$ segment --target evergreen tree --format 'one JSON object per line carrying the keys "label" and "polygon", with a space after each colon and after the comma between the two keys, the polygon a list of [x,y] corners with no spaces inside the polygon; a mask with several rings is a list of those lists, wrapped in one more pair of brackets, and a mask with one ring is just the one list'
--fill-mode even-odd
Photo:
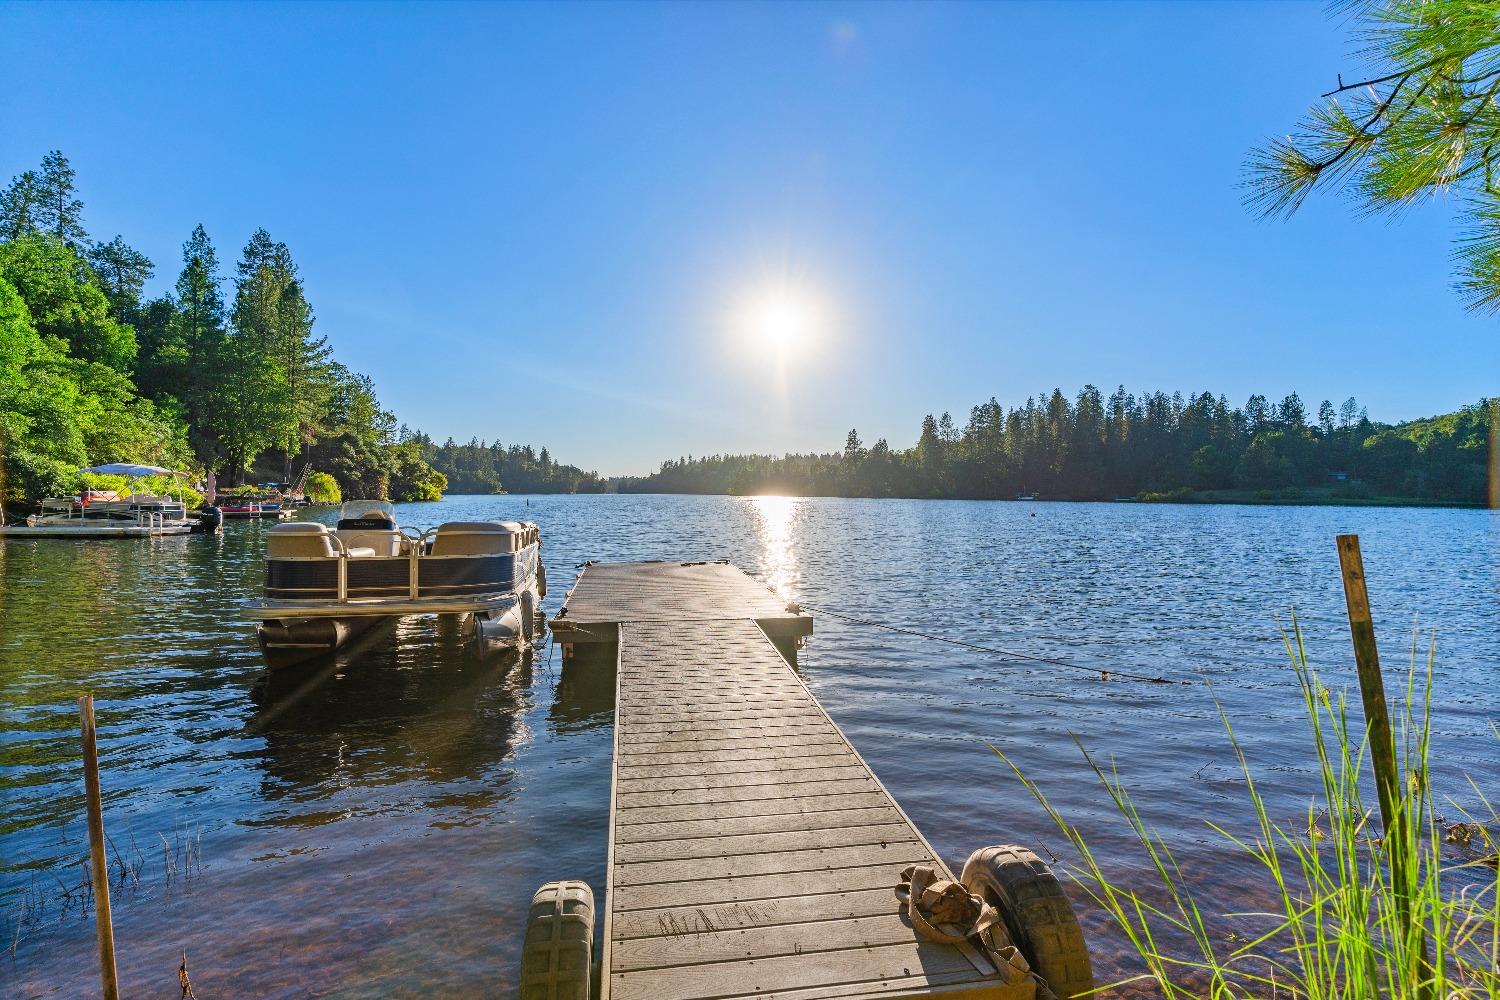
{"label": "evergreen tree", "polygon": [[86,253],[90,240],[82,224],[83,205],[75,190],[75,172],[61,151],[53,150],[43,157],[38,183],[37,230],[52,234],[78,255]]}
{"label": "evergreen tree", "polygon": [[1271,422],[1271,412],[1265,396],[1260,394],[1253,394],[1248,400],[1245,408],[1245,412],[1248,432],[1252,437],[1268,427]]}
{"label": "evergreen tree", "polygon": [[131,324],[135,331],[139,349],[134,371],[136,385],[141,394],[159,403],[185,401],[188,387],[185,380],[184,357],[175,335],[178,318],[176,301],[169,295],[164,295],[133,307]]}
{"label": "evergreen tree", "polygon": [[1277,422],[1285,428],[1294,429],[1300,429],[1306,427],[1306,410],[1298,394],[1294,392],[1283,398],[1277,409]]}
{"label": "evergreen tree", "polygon": [[[222,410],[222,399],[217,382],[234,379],[225,328],[225,313],[217,255],[202,224],[195,227],[182,249],[182,268],[175,285],[176,299],[164,325],[142,323],[143,352],[150,360],[141,366],[142,389],[155,398],[174,396],[186,409],[194,449],[200,460],[211,464],[223,457],[218,444],[221,429],[236,418]],[[151,316],[154,304],[145,311]],[[146,338],[153,340],[146,350]]]}
{"label": "evergreen tree", "polygon": [[183,268],[176,283],[179,320],[178,326],[183,342],[189,346],[189,358],[195,355],[190,345],[203,344],[223,333],[225,317],[225,307],[220,287],[219,265],[213,245],[203,226],[198,224],[183,247]]}
{"label": "evergreen tree", "polygon": [[28,170],[14,177],[9,185],[0,195],[0,240],[12,240],[38,232],[41,196],[40,178],[35,171]]}
{"label": "evergreen tree", "polygon": [[1330,400],[1324,400],[1319,404],[1318,419],[1319,426],[1325,439],[1331,441],[1335,430],[1335,410]]}
{"label": "evergreen tree", "polygon": [[148,258],[125,243],[118,234],[110,243],[98,243],[89,249],[87,257],[111,306],[114,317],[122,322],[132,321],[145,284],[154,274],[154,266]]}
{"label": "evergreen tree", "polygon": [[938,495],[946,490],[947,472],[947,446],[940,433],[937,421],[929,413],[923,420],[916,448],[916,459],[922,470],[922,478],[929,492]]}
{"label": "evergreen tree", "polygon": [[253,234],[238,265],[237,290],[232,316],[234,335],[243,350],[261,353],[264,431],[267,446],[278,448],[284,455],[284,474],[289,475],[293,459],[312,438],[325,414],[330,394],[328,360],[330,353],[325,338],[313,336],[314,319],[288,248],[262,229]]}

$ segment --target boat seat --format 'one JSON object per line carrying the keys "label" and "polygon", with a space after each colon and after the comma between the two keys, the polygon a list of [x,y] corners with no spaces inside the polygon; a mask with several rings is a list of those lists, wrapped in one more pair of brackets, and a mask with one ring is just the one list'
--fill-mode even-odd
{"label": "boat seat", "polygon": [[266,558],[338,558],[338,552],[327,526],[319,523],[295,522],[275,525],[268,530],[266,538]]}
{"label": "boat seat", "polygon": [[351,557],[399,557],[407,554],[409,541],[399,530],[365,529],[347,529],[334,532],[343,542]]}
{"label": "boat seat", "polygon": [[448,522],[439,526],[433,534],[430,555],[434,557],[492,555],[516,551],[518,535],[508,526],[498,522]]}

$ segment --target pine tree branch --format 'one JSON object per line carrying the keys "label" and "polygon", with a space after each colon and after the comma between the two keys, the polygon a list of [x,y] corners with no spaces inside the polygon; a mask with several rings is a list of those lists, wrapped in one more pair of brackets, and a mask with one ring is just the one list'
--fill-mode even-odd
{"label": "pine tree branch", "polygon": [[[1320,175],[1323,171],[1337,163],[1359,146],[1379,137],[1385,131],[1371,132],[1372,127],[1386,115],[1392,103],[1410,78],[1411,72],[1396,75],[1400,78],[1387,97],[1381,102],[1364,122],[1358,125],[1355,133],[1340,150],[1321,161],[1308,161],[1308,168],[1315,175]],[[1421,88],[1414,97],[1413,101],[1421,96]],[[1409,101],[1407,111],[1412,106]]]}
{"label": "pine tree branch", "polygon": [[1335,74],[1339,85],[1334,89],[1321,95],[1326,98],[1348,91],[1374,86],[1416,74],[1432,68],[1444,61],[1454,57],[1450,54],[1437,57],[1424,63],[1380,77],[1366,79],[1351,83],[1345,84],[1342,80],[1341,74]]}

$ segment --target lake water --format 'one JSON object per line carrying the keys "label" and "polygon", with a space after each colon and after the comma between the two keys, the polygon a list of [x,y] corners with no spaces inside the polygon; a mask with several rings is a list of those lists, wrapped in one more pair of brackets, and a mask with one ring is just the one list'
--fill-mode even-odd
{"label": "lake water", "polygon": [[[546,879],[587,878],[603,900],[613,691],[595,675],[562,673],[560,651],[482,656],[431,620],[407,620],[326,667],[268,680],[239,601],[259,594],[264,526],[236,521],[221,536],[82,543],[43,540],[4,543],[0,635],[0,979],[5,997],[97,996],[94,929],[80,892],[86,844],[75,697],[92,690],[99,712],[106,824],[127,875],[112,890],[120,971],[127,996],[174,996],[183,952],[199,997],[509,996],[529,894]],[[1408,662],[1414,625],[1438,638],[1435,744],[1439,794],[1472,803],[1464,773],[1500,800],[1500,743],[1490,730],[1500,713],[1500,513],[1473,510],[625,496],[459,497],[400,508],[403,524],[523,516],[541,524],[554,613],[584,559],[730,559],[804,604],[1117,672],[1114,679],[929,642],[821,617],[799,663],[808,684],[938,851],[957,866],[977,847],[1012,841],[1062,853],[1056,829],[989,747],[1008,753],[1125,874],[1139,863],[1074,740],[1117,764],[1147,816],[1227,909],[1239,909],[1243,866],[1205,827],[1205,819],[1235,823],[1238,778],[1214,698],[1254,757],[1274,813],[1304,816],[1311,787],[1301,710],[1280,633],[1295,606],[1314,660],[1335,688],[1353,684],[1334,534],[1360,533],[1389,677]],[[1101,983],[1131,969],[1107,926],[1085,913]],[[1193,685],[1148,685],[1118,679],[1121,671],[1194,679]]]}

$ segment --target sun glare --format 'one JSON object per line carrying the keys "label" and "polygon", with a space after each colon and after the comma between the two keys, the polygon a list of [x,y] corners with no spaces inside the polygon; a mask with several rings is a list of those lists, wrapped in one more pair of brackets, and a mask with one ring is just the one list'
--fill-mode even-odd
{"label": "sun glare", "polygon": [[748,299],[742,311],[741,320],[742,335],[751,347],[781,360],[808,352],[824,334],[826,322],[819,304],[813,296],[797,289],[786,287],[767,289]]}

